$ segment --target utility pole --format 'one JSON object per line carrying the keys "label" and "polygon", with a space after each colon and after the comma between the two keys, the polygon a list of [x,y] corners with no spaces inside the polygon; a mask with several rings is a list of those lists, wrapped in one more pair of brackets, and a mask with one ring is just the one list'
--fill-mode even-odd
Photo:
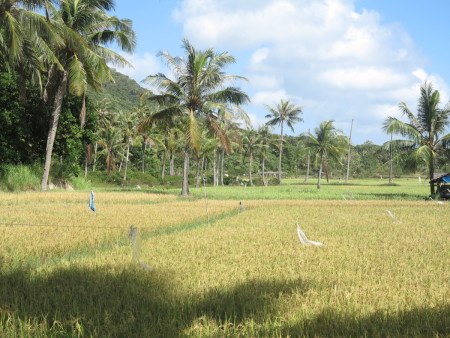
{"label": "utility pole", "polygon": [[345,182],[348,183],[349,174],[350,168],[350,161],[351,143],[352,131],[354,119],[352,119],[350,131],[350,135],[348,141],[349,145],[348,146],[348,161],[347,165],[346,180]]}

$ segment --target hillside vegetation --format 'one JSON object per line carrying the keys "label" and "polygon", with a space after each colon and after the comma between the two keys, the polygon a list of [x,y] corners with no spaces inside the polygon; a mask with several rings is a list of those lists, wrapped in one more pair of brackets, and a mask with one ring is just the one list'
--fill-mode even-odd
{"label": "hillside vegetation", "polygon": [[123,74],[116,71],[113,69],[111,70],[115,83],[106,83],[100,92],[96,92],[91,89],[88,92],[88,96],[94,104],[99,104],[103,101],[108,103],[108,108],[115,111],[133,111],[139,104],[140,97],[146,90],[139,85],[136,81]]}

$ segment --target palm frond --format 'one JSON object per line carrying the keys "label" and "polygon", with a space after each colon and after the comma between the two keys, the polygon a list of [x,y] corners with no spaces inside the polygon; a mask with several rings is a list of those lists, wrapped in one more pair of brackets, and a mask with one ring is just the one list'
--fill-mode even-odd
{"label": "palm frond", "polygon": [[200,140],[201,134],[199,128],[198,122],[193,112],[191,111],[188,118],[188,123],[186,127],[187,128],[185,134],[187,142],[191,148],[197,151],[199,151],[200,147]]}
{"label": "palm frond", "polygon": [[86,77],[86,73],[83,64],[75,54],[71,59],[69,65],[68,69],[69,75],[69,87],[70,91],[76,95],[82,95],[85,91],[87,87]]}
{"label": "palm frond", "polygon": [[421,132],[417,129],[415,125],[406,123],[401,121],[396,118],[388,117],[383,124],[383,128],[387,133],[392,134],[399,134],[405,137],[412,139],[416,144],[420,144],[423,136]]}

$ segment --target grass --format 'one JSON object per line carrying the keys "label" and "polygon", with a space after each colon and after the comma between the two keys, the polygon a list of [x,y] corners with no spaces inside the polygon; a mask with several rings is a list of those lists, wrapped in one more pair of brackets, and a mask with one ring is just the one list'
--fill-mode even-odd
{"label": "grass", "polygon": [[[271,188],[277,199],[249,199],[258,195],[258,188],[234,188],[240,192],[250,191],[243,203],[244,210],[239,212],[239,199],[227,198],[228,188],[207,189],[209,197],[215,194],[221,198],[208,200],[209,222],[206,217],[206,205],[203,199],[183,199],[174,195],[157,195],[146,192],[96,192],[97,216],[87,209],[88,193],[66,192],[0,194],[0,267],[0,335],[5,337],[26,336],[40,337],[57,336],[291,336],[391,336],[448,336],[450,332],[450,295],[448,202],[441,204],[428,201],[375,198],[364,200],[361,196],[365,189],[376,193],[387,188],[399,189],[396,194],[413,195],[423,187],[405,181],[394,187],[380,187],[366,183],[352,186],[353,200],[344,200],[337,195],[348,190],[336,185],[326,185],[321,191],[335,192],[335,199],[285,199],[305,186],[289,185]],[[141,241],[140,261],[153,267],[151,272],[132,264],[132,251],[128,235],[130,223],[138,227]],[[323,247],[301,246],[295,232],[296,221],[311,240],[325,242]],[[19,224],[44,224],[49,226],[13,226]],[[400,222],[394,221],[385,210],[390,210]]]}
{"label": "grass", "polygon": [[[300,183],[300,180],[285,180],[284,184],[280,186],[270,186],[266,187],[260,186],[229,186],[207,187],[207,194],[209,198],[225,200],[229,199],[234,200],[287,200],[291,199],[314,200],[336,200],[351,199],[351,196],[359,200],[371,200],[375,199],[386,200],[422,200],[429,195],[429,186],[425,183],[419,184],[417,180],[408,179],[396,180],[394,185],[388,185],[385,181],[372,179],[374,180],[352,180],[349,184],[341,183],[337,180],[332,180],[328,183],[324,180],[321,189],[317,189],[316,184],[311,181],[307,184]],[[204,188],[192,188],[191,186],[190,190],[193,196],[201,199],[204,195]],[[158,189],[148,190],[155,192],[170,192],[174,194],[180,194],[180,189],[171,189],[162,190]]]}
{"label": "grass", "polygon": [[39,170],[33,166],[17,165],[2,165],[0,168],[0,191],[3,190],[12,192],[15,191],[20,191],[37,190],[40,185]]}

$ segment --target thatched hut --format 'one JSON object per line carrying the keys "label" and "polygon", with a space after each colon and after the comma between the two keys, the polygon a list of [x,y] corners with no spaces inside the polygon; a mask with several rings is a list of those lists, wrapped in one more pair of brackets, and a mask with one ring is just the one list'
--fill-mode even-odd
{"label": "thatched hut", "polygon": [[450,173],[434,173],[433,178],[429,183],[437,188],[435,191],[439,194],[440,198],[446,199],[450,199]]}

